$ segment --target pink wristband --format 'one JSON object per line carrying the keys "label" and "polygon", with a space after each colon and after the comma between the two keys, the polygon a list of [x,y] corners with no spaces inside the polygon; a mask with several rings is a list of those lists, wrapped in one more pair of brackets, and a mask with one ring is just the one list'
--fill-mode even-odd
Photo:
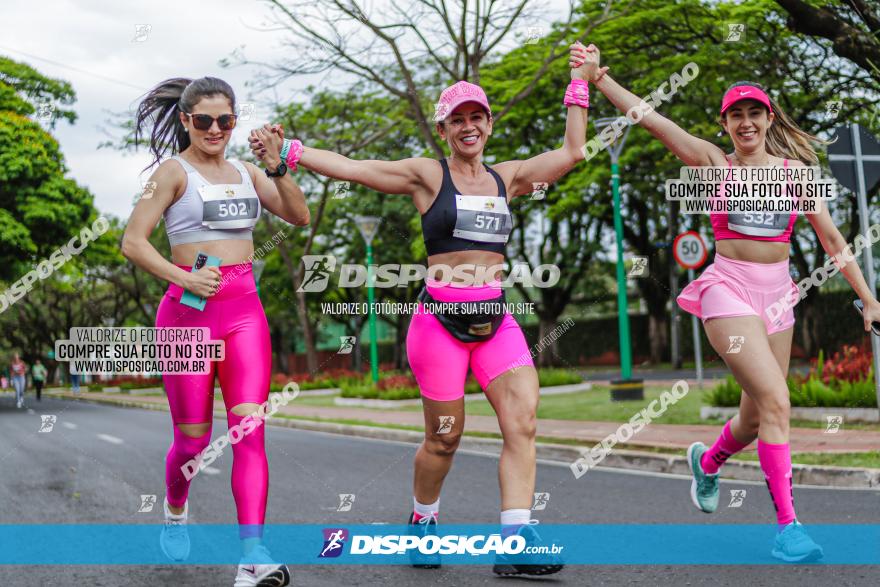
{"label": "pink wristband", "polygon": [[564,106],[570,106],[575,105],[585,108],[589,108],[589,87],[587,81],[580,79],[573,79],[567,87],[564,98]]}
{"label": "pink wristband", "polygon": [[290,144],[285,163],[290,170],[294,172],[297,170],[297,164],[301,157],[303,152],[303,145],[300,140],[295,139],[290,141]]}

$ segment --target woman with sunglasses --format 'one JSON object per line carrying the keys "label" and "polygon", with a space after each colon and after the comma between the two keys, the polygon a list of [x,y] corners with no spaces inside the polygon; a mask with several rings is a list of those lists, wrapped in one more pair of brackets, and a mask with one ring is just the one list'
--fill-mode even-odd
{"label": "woman with sunglasses", "polygon": [[[797,519],[794,506],[789,431],[790,405],[787,380],[794,322],[792,304],[800,297],[789,273],[789,246],[798,211],[783,213],[715,212],[710,217],[716,243],[715,261],[676,298],[680,307],[701,318],[712,347],[725,361],[743,390],[738,415],[728,421],[710,449],[697,441],[686,452],[693,476],[690,495],[697,510],[713,514],[719,503],[719,469],[731,457],[757,439],[757,454],[777,517],[777,531],[771,555],[786,562],[806,562],[821,558],[824,550],[811,539]],[[742,81],[733,83],[722,97],[718,122],[734,145],[730,155],[714,144],[694,136],[651,109],[639,122],[687,166],[715,166],[733,178],[735,166],[795,168],[819,165],[815,147],[820,140],[802,130],[756,82]],[[835,225],[823,200],[817,213],[807,215],[826,253],[835,259],[846,258],[847,243]],[[641,99],[622,87],[601,68],[592,81],[621,112],[646,111]],[[872,297],[857,262],[840,263],[840,270],[864,303],[864,324],[867,331],[873,320],[880,320],[880,304]],[[788,309],[778,316],[769,309],[782,300],[788,302]],[[732,340],[743,341],[738,352],[728,352]],[[725,180],[719,186],[721,195],[732,193],[724,187],[736,182]],[[796,177],[795,173],[784,172],[784,176]]]}
{"label": "woman with sunglasses", "polygon": [[[156,327],[209,327],[212,339],[225,341],[225,359],[211,364],[209,374],[162,374],[173,423],[173,440],[166,458],[165,527],[160,538],[161,549],[173,560],[185,560],[191,550],[187,531],[189,475],[188,466],[210,443],[213,414],[215,371],[218,375],[230,429],[250,416],[233,446],[232,487],[244,553],[234,587],[280,586],[289,584],[288,568],[273,561],[261,543],[268,489],[268,467],[264,444],[264,425],[249,426],[258,409],[268,398],[271,369],[271,346],[267,321],[257,292],[251,266],[253,253],[252,232],[263,207],[293,225],[307,225],[310,218],[304,195],[283,164],[268,165],[265,174],[252,164],[224,158],[236,120],[233,88],[220,79],[207,77],[194,80],[179,78],[166,80],[149,92],[138,107],[135,134],[136,142],[150,126],[149,147],[156,165],[169,150],[173,156],[160,163],[132,213],[123,238],[122,252],[132,263],[170,284],[157,312]],[[165,260],[147,240],[163,216],[173,260]],[[217,257],[223,264],[192,269],[198,258]],[[207,300],[202,310],[187,304],[186,292]]]}
{"label": "woman with sunglasses", "polygon": [[[561,102],[568,108],[563,146],[528,159],[500,162],[490,167],[483,162],[484,150],[493,131],[493,119],[486,94],[481,87],[462,80],[442,91],[435,116],[436,130],[452,155],[444,159],[412,158],[398,161],[354,160],[333,152],[304,146],[298,141],[281,141],[280,136],[252,134],[251,148],[258,157],[281,157],[325,176],[358,183],[380,193],[409,195],[420,214],[429,268],[418,311],[413,317],[407,335],[407,358],[421,390],[426,431],[414,462],[413,507],[408,520],[416,534],[434,533],[438,517],[440,492],[458,446],[464,425],[464,385],[470,368],[497,414],[503,440],[499,466],[502,535],[519,534],[532,543],[539,540],[531,518],[536,473],[535,442],[539,383],[526,340],[514,317],[502,309],[503,295],[499,276],[513,222],[508,205],[513,198],[534,192],[535,185],[553,183],[582,161],[587,124],[588,90],[585,80],[588,70],[598,64],[589,58],[582,43],[570,46],[570,83]],[[499,557],[493,571],[500,575],[544,575],[559,572],[563,567],[557,556],[545,556],[525,561]],[[426,568],[439,567],[439,556],[414,556],[413,565]],[[432,313],[427,306],[461,309],[459,313]]]}

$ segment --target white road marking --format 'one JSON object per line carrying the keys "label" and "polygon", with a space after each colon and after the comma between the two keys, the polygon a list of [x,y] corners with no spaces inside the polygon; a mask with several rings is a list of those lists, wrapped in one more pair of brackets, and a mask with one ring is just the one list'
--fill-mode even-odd
{"label": "white road marking", "polygon": [[123,444],[124,442],[123,440],[117,437],[105,434],[99,434],[96,436],[100,439],[113,444]]}
{"label": "white road marking", "polygon": [[73,430],[73,429],[77,429],[77,425],[73,423],[69,422],[63,422],[62,425],[67,428]]}
{"label": "white road marking", "polygon": [[201,472],[211,475],[216,475],[221,473],[222,471],[219,469],[210,466],[206,466]]}

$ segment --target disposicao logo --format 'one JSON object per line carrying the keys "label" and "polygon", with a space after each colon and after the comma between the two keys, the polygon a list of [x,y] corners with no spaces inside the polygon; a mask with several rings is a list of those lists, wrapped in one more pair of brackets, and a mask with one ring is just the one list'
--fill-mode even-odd
{"label": "disposicao logo", "polygon": [[344,544],[349,535],[348,530],[340,528],[326,528],[322,530],[324,537],[323,548],[319,554],[319,558],[326,558],[337,557],[341,555],[344,549]]}

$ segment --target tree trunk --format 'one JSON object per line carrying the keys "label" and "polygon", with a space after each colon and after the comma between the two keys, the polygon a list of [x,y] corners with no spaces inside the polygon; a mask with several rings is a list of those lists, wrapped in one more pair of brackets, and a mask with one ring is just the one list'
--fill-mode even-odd
{"label": "tree trunk", "polygon": [[548,317],[540,314],[539,319],[538,341],[537,345],[540,350],[538,357],[538,367],[549,367],[559,362],[553,360],[559,357],[559,339],[552,340],[551,334],[557,326],[557,322],[558,316]]}
{"label": "tree trunk", "polygon": [[656,365],[663,362],[666,352],[669,347],[669,334],[670,324],[668,318],[663,314],[660,315],[652,313],[649,317],[650,358],[651,363]]}

